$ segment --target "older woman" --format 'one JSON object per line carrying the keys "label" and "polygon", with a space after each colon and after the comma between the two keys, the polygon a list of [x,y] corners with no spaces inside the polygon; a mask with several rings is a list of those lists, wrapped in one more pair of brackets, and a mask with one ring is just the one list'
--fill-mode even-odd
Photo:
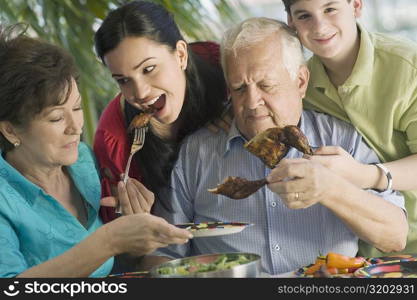
{"label": "older woman", "polygon": [[100,198],[100,181],[90,149],[80,141],[83,124],[82,105],[76,82],[77,75],[71,57],[61,49],[47,43],[27,37],[22,34],[12,35],[14,29],[0,31],[0,148],[0,277],[69,277],[106,276],[113,267],[113,256],[126,252],[142,255],[171,243],[184,243],[190,237],[187,231],[181,230],[154,216],[143,214],[124,216],[103,226],[98,214]]}
{"label": "older woman", "polygon": [[[157,110],[152,119],[143,149],[134,156],[129,176],[139,180],[145,185],[140,187],[143,196],[141,203],[122,205],[123,212],[149,212],[153,203],[153,195],[149,190],[156,194],[158,201],[164,201],[165,206],[169,207],[169,200],[159,194],[168,183],[173,165],[177,157],[179,144],[186,135],[195,131],[211,120],[218,118],[223,110],[226,98],[226,87],[221,68],[218,62],[218,45],[210,43],[187,44],[171,15],[162,6],[146,1],[132,1],[111,12],[102,23],[95,36],[96,51],[120,87],[121,94],[111,101],[101,116],[94,143],[94,150],[103,175],[102,179],[103,195],[117,194],[116,185],[125,168],[131,145],[127,129],[134,116],[147,107],[152,107]],[[110,220],[114,217],[114,209],[103,209],[103,217]]]}

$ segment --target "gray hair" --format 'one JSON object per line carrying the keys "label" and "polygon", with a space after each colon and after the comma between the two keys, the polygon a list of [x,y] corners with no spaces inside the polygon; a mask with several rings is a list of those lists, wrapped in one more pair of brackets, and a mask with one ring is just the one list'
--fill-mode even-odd
{"label": "gray hair", "polygon": [[231,51],[236,57],[236,54],[239,49],[249,47],[262,41],[274,34],[278,35],[280,32],[283,46],[283,55],[282,59],[285,67],[294,81],[296,77],[300,66],[305,64],[305,60],[303,54],[303,48],[294,30],[281,21],[263,17],[257,17],[255,18],[250,18],[231,28],[226,31],[223,36],[220,49],[221,57],[221,63],[225,76],[227,75],[226,64],[226,57]]}

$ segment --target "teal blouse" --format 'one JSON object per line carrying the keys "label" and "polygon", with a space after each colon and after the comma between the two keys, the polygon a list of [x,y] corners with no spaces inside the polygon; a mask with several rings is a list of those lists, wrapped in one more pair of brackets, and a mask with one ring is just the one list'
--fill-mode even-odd
{"label": "teal blouse", "polygon": [[[73,247],[100,227],[102,223],[98,215],[101,194],[99,177],[94,158],[90,149],[83,143],[79,144],[79,156],[77,162],[68,167],[71,178],[86,202],[88,214],[88,223],[86,228],[56,200],[39,187],[28,180],[15,169],[0,154],[0,277],[13,277],[29,268],[42,263],[59,255]],[[89,276],[94,277],[103,277],[108,275],[113,265],[112,257]]]}

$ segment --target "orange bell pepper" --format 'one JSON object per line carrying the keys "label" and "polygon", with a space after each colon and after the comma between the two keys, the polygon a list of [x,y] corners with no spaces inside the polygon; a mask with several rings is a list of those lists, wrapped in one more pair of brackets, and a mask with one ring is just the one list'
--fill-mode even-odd
{"label": "orange bell pepper", "polygon": [[326,257],[324,256],[317,256],[317,257],[314,264],[307,268],[305,272],[306,275],[312,275],[319,270],[322,265],[325,265],[326,261]]}
{"label": "orange bell pepper", "polygon": [[362,267],[365,263],[365,258],[361,257],[351,257],[335,253],[330,252],[329,254],[328,252],[326,259],[326,263],[327,267],[331,268],[334,267],[339,269],[352,268],[358,268]]}

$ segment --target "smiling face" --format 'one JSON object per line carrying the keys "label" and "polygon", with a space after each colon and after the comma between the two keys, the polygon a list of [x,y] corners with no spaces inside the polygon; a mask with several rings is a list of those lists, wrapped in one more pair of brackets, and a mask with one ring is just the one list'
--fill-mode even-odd
{"label": "smiling face", "polygon": [[78,146],[84,121],[81,105],[81,98],[75,81],[73,80],[70,94],[68,99],[64,104],[56,106],[50,106],[44,109],[38,114],[34,118],[28,125],[23,128],[14,128],[16,139],[20,141],[20,145],[13,150],[19,157],[24,157],[25,161],[30,163],[35,166],[44,166],[49,167],[66,166],[75,163],[78,157]]}
{"label": "smiling face", "polygon": [[350,3],[346,0],[300,0],[291,5],[291,14],[288,18],[288,24],[297,30],[300,39],[304,46],[320,57],[325,59],[342,60],[349,56],[359,41],[357,32],[356,19],[361,16],[362,0],[351,0]]}
{"label": "smiling face", "polygon": [[306,66],[300,66],[295,79],[291,78],[288,71],[283,64],[282,43],[278,36],[268,38],[261,43],[237,50],[236,56],[232,53],[226,53],[227,79],[231,94],[235,119],[240,132],[248,139],[269,128],[278,126],[297,125],[301,116],[302,102],[307,86],[309,75]]}
{"label": "smiling face", "polygon": [[104,56],[104,61],[111,72],[113,77],[118,83],[122,93],[130,104],[142,110],[150,106],[157,109],[154,117],[159,121],[166,124],[170,124],[177,120],[183,105],[184,101],[186,85],[186,79],[184,70],[187,62],[187,44],[183,41],[178,41],[176,50],[172,51],[166,46],[153,41],[144,37],[127,37],[114,49]]}

